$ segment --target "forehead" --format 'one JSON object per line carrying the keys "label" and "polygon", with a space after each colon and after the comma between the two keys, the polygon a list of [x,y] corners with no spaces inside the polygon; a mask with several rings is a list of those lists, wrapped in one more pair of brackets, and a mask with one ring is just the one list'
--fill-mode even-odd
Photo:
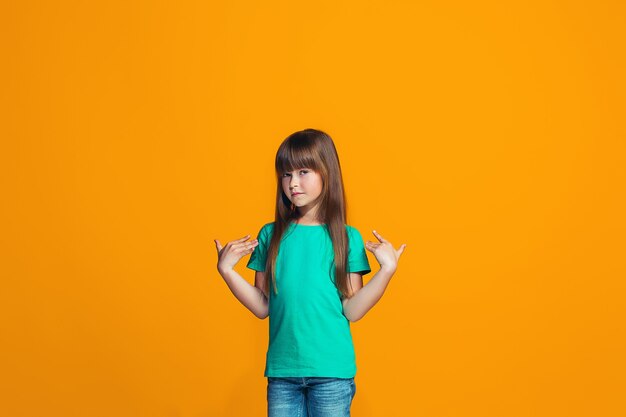
{"label": "forehead", "polygon": [[319,171],[318,162],[313,158],[309,157],[306,155],[290,155],[290,158],[278,158],[276,165],[277,172],[291,172],[296,171],[302,169],[311,169],[309,170]]}

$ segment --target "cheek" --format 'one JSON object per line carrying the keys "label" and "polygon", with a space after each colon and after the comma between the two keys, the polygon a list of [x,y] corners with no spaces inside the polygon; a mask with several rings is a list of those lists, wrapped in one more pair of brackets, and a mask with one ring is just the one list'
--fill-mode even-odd
{"label": "cheek", "polygon": [[317,178],[312,178],[309,184],[309,187],[317,191],[317,192],[321,192],[323,187],[322,186],[322,181],[321,177]]}

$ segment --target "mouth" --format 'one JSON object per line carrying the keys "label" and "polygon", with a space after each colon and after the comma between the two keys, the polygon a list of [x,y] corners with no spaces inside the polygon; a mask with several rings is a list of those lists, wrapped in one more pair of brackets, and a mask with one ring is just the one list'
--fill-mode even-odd
{"label": "mouth", "polygon": [[293,197],[303,194],[304,193],[293,193],[291,194],[292,196]]}

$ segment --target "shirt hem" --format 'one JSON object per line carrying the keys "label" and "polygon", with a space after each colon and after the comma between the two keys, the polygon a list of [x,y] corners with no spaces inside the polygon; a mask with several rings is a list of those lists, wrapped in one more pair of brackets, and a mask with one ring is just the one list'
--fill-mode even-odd
{"label": "shirt hem", "polygon": [[265,268],[263,267],[252,264],[250,265],[246,265],[247,268],[257,271],[262,272],[264,272]]}
{"label": "shirt hem", "polygon": [[290,369],[288,370],[265,370],[264,375],[266,377],[324,377],[347,378],[352,378],[356,376],[356,369],[348,370],[344,371],[330,370],[306,370]]}

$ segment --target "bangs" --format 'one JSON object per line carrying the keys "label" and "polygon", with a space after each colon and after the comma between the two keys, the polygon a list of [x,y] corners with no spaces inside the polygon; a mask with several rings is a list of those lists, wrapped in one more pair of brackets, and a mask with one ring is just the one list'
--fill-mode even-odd
{"label": "bangs", "polygon": [[294,140],[292,141],[286,141],[277,152],[275,166],[277,174],[288,172],[303,168],[309,168],[319,172],[322,168],[319,160],[314,157],[315,153],[312,147],[312,143],[308,141],[300,141]]}

